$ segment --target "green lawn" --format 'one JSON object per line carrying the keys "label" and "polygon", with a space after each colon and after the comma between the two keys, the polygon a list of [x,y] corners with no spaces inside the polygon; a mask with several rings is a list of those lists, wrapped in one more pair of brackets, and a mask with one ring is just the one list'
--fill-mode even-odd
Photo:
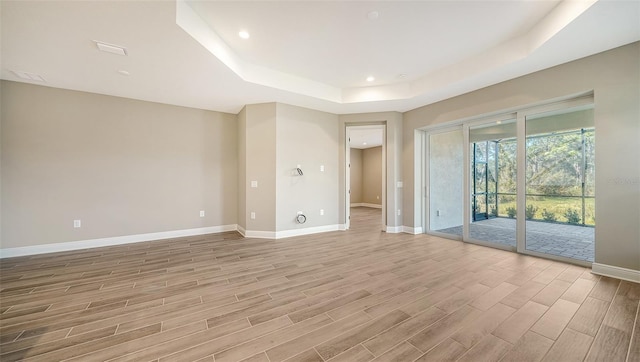
{"label": "green lawn", "polygon": [[[532,205],[538,208],[532,220],[546,221],[543,218],[543,210],[554,214],[557,222],[567,222],[565,214],[568,209],[574,209],[582,219],[582,198],[547,197],[527,196],[527,205]],[[510,207],[516,209],[516,202],[514,196],[500,196],[498,206],[498,215],[502,217],[508,217],[507,209]],[[595,198],[585,198],[585,211],[586,225],[595,226]]]}

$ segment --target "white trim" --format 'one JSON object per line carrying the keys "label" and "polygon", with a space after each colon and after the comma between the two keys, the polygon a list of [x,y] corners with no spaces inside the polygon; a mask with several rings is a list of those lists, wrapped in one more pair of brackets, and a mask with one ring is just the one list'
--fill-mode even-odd
{"label": "white trim", "polygon": [[325,232],[336,231],[340,230],[341,225],[337,224],[332,225],[328,225],[313,227],[297,229],[293,229],[281,231],[277,231],[275,234],[276,239],[292,237],[313,234]]}
{"label": "white trim", "polygon": [[237,231],[244,237],[246,237],[246,228],[245,230],[242,226],[238,225],[237,226]]}
{"label": "white trim", "polygon": [[246,230],[244,236],[247,238],[272,239],[276,239],[276,233],[271,231],[262,231]]}
{"label": "white trim", "polygon": [[384,230],[388,233],[399,233],[403,232],[403,226],[394,226],[396,227],[390,226],[386,226],[386,230]]}
{"label": "white trim", "polygon": [[417,234],[421,234],[423,233],[423,229],[421,226],[417,227],[403,226],[403,231],[401,232],[415,235]]}
{"label": "white trim", "polygon": [[382,209],[382,205],[380,204],[362,203],[353,203],[352,202],[351,207],[366,207],[373,208]]}
{"label": "white trim", "polygon": [[347,229],[347,225],[345,224],[338,224],[338,230],[341,231],[346,231]]}
{"label": "white trim", "polygon": [[94,239],[69,242],[58,243],[38,245],[21,247],[0,249],[0,259],[5,258],[57,252],[78,250],[92,248],[133,243],[165,239],[224,232],[233,231],[238,231],[238,224],[227,225],[199,228],[132,235]]}
{"label": "white trim", "polygon": [[620,279],[633,282],[640,283],[640,270],[636,270],[624,268],[604,264],[596,263],[592,263],[592,273],[599,275]]}

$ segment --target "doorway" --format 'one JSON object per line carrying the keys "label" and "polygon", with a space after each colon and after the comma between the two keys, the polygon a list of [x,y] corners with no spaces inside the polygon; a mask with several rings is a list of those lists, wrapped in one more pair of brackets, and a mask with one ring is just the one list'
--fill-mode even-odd
{"label": "doorway", "polygon": [[[386,207],[386,137],[384,125],[369,125],[365,126],[346,126],[346,193],[345,197],[346,203],[346,229],[351,228],[352,224],[365,220],[367,225],[377,224],[383,232],[386,228],[386,223],[384,218]],[[377,218],[379,223],[374,222]]]}
{"label": "doorway", "polygon": [[424,137],[425,189],[424,225],[427,233],[464,241],[587,266],[594,261],[595,197],[595,131],[593,113],[593,97],[585,97],[479,119],[462,121],[456,124],[426,130]]}

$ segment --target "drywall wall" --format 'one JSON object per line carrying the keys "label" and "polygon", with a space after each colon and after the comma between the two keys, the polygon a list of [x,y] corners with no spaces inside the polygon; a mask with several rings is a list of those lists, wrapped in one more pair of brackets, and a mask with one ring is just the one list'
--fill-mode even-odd
{"label": "drywall wall", "polygon": [[[276,108],[276,137],[272,140],[276,149],[276,167],[270,172],[276,176],[276,232],[333,225],[337,228],[338,216],[338,115],[277,103]],[[303,225],[294,221],[299,210],[308,218]],[[304,174],[300,176],[295,170],[299,164]]]}
{"label": "drywall wall", "polygon": [[[1,249],[151,233],[237,224],[237,128],[235,115],[13,82],[1,81],[2,215]],[[81,228],[74,228],[74,220],[81,220]],[[200,217],[199,210],[205,210],[205,217]]]}
{"label": "drywall wall", "polygon": [[362,203],[362,177],[363,173],[362,166],[362,150],[355,148],[350,148],[350,202],[352,205],[356,203]]}
{"label": "drywall wall", "polygon": [[237,116],[238,137],[237,141],[238,167],[238,195],[237,218],[238,229],[242,232],[246,231],[247,223],[249,216],[246,209],[247,198],[246,200],[247,190],[247,160],[246,156],[247,138],[247,133],[246,107],[244,107]]}
{"label": "drywall wall", "polygon": [[429,136],[429,184],[430,194],[428,198],[430,210],[429,217],[430,221],[429,230],[439,230],[462,225],[463,221],[463,200],[464,196],[463,187],[464,172],[463,159],[463,139],[462,128],[446,132],[435,133]]}
{"label": "drywall wall", "polygon": [[373,147],[362,150],[362,202],[366,204],[381,205],[382,189],[382,146],[377,147]]}
{"label": "drywall wall", "polygon": [[404,113],[404,146],[403,151],[404,175],[404,204],[405,226],[421,226],[420,190],[415,181],[416,152],[415,131],[423,127],[540,103],[590,91],[594,92],[595,106],[594,113],[596,133],[596,197],[595,263],[640,271],[640,175],[640,43],[636,42],[632,44],[541,71]]}
{"label": "drywall wall", "polygon": [[339,206],[339,222],[344,225],[346,212],[345,192],[346,178],[345,172],[346,156],[346,126],[385,125],[386,159],[386,169],[382,172],[386,172],[386,188],[384,197],[386,197],[386,213],[385,220],[387,232],[402,232],[402,196],[403,184],[398,183],[402,182],[403,172],[402,154],[403,144],[403,115],[398,112],[380,112],[376,113],[367,113],[339,115]]}
{"label": "drywall wall", "polygon": [[[245,211],[247,215],[246,222],[246,230],[254,232],[253,235],[260,236],[259,232],[266,232],[265,236],[271,236],[276,229],[276,145],[276,103],[251,104],[245,107],[246,117],[246,145],[245,149],[246,179],[243,183],[246,190],[246,198]],[[255,219],[251,219],[251,213],[255,214]],[[252,188],[252,181],[256,187]]]}

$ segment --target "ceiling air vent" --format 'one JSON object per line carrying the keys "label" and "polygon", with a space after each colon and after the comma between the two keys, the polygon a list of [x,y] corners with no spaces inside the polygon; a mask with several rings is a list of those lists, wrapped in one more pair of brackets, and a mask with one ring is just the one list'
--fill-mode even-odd
{"label": "ceiling air vent", "polygon": [[94,40],[98,49],[102,51],[114,54],[125,56],[127,55],[126,49],[123,47],[117,45],[109,44]]}

